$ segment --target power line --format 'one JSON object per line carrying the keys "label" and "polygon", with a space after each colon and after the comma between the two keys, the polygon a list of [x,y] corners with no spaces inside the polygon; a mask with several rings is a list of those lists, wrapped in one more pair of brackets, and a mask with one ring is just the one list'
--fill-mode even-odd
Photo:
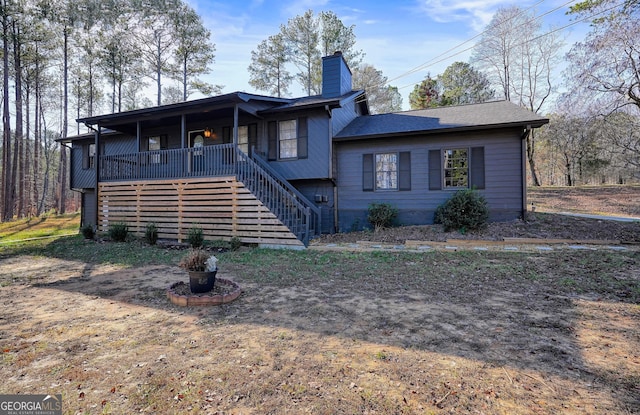
{"label": "power line", "polygon": [[[426,62],[406,72],[399,76],[380,85],[376,85],[376,87],[387,85],[394,80],[402,78],[429,67],[447,60],[472,49],[478,45],[476,44],[446,56],[443,56],[447,53],[455,50],[461,46],[473,40],[489,31],[489,28],[481,33],[446,51]],[[570,23],[545,33],[514,46],[515,47],[521,46],[529,42],[534,41],[582,22],[592,19],[597,16],[608,12],[625,4],[624,1],[611,7],[576,20]],[[571,0],[553,9],[533,18],[524,24],[527,24],[552,13],[577,0]],[[543,2],[544,0],[541,1],[501,24],[509,21]],[[400,90],[416,84],[414,82],[397,88]]]}
{"label": "power line", "polygon": [[[431,65],[433,61],[462,46],[472,41],[488,32],[491,28],[487,27],[484,31],[436,56],[428,61],[411,69],[408,71],[392,79],[387,82],[388,83],[392,82],[396,80],[420,71],[425,68]],[[507,20],[501,22],[498,26],[502,25],[508,22],[525,13],[535,7],[544,2],[546,0],[540,0],[532,6],[528,8],[523,10],[519,13]],[[464,52],[470,49],[470,47],[459,52],[460,53]],[[570,2],[576,0],[571,0]]]}

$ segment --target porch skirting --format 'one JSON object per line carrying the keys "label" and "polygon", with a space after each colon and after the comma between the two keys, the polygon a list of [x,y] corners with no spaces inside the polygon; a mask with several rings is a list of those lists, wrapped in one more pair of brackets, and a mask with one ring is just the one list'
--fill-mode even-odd
{"label": "porch skirting", "polygon": [[160,238],[173,239],[185,242],[190,228],[195,226],[201,228],[207,240],[229,240],[236,236],[244,243],[266,245],[283,245],[304,246],[289,229],[240,182],[233,176],[183,179],[107,182],[99,183],[98,204],[98,223],[100,231],[107,232],[111,224],[123,222],[128,225],[129,231],[140,237],[144,236],[147,223],[153,223],[157,226]]}

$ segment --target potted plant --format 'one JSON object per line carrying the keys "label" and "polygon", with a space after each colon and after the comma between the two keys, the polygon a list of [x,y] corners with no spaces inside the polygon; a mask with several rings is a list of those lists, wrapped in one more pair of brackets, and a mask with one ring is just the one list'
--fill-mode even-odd
{"label": "potted plant", "polygon": [[211,291],[213,289],[217,272],[217,258],[211,255],[203,249],[191,249],[181,261],[179,265],[188,271],[190,280],[190,289],[192,293],[202,293]]}

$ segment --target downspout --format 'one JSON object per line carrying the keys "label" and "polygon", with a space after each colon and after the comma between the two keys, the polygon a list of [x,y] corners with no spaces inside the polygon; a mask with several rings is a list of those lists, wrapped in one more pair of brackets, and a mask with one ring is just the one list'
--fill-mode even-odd
{"label": "downspout", "polygon": [[527,166],[526,153],[527,155],[526,142],[526,138],[532,129],[531,125],[527,125],[524,132],[521,137],[521,149],[522,161],[521,165],[522,187],[522,219],[526,221],[527,219],[527,178],[526,174]]}
{"label": "downspout", "polygon": [[100,158],[100,144],[101,132],[101,128],[98,124],[98,128],[95,134],[95,157],[94,161],[95,173],[95,185],[94,190],[95,210],[95,229],[97,230],[98,226],[99,212],[99,186]]}
{"label": "downspout", "polygon": [[[334,232],[338,232],[338,190],[335,179],[334,174],[334,150],[333,135],[332,112],[328,105],[325,105],[325,110],[327,113],[329,118],[328,119],[329,155],[328,153],[329,161],[328,163],[329,167],[328,176],[332,185],[333,189],[333,228]],[[319,229],[320,234],[322,234],[322,229]]]}

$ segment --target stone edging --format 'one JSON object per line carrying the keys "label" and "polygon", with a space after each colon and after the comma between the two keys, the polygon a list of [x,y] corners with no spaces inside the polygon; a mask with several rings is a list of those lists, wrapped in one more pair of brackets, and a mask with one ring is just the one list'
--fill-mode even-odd
{"label": "stone edging", "polygon": [[182,281],[172,284],[166,291],[168,299],[174,304],[180,306],[215,306],[229,303],[237,299],[242,292],[242,290],[239,285],[231,280],[217,277],[215,283],[215,284],[219,284],[231,286],[234,288],[231,292],[223,295],[206,295],[200,294],[182,295],[175,293],[175,287],[186,284]]}

